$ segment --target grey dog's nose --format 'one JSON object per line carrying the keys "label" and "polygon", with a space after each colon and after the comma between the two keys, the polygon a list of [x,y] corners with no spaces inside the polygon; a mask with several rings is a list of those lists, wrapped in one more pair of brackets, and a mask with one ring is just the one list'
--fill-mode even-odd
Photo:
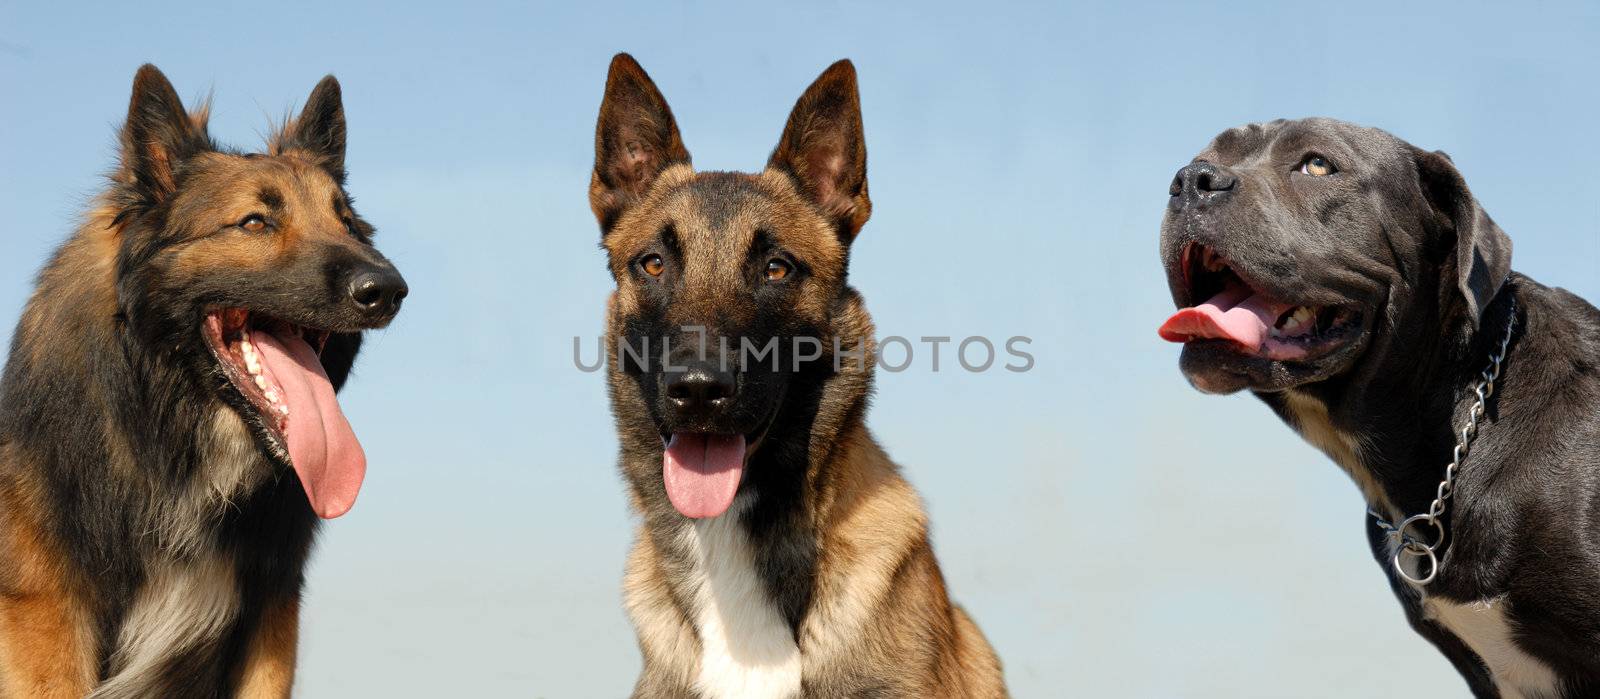
{"label": "grey dog's nose", "polygon": [[1184,167],[1178,171],[1171,184],[1169,191],[1172,198],[1170,202],[1173,207],[1184,207],[1198,205],[1208,205],[1218,203],[1234,191],[1238,184],[1238,177],[1225,167],[1202,161],[1193,163]]}

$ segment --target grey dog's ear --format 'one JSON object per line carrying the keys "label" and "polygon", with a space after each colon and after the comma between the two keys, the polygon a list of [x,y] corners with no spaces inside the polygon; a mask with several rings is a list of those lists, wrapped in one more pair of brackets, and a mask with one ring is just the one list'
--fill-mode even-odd
{"label": "grey dog's ear", "polygon": [[1470,329],[1476,329],[1484,309],[1492,299],[1509,275],[1512,250],[1511,240],[1493,221],[1473,197],[1463,178],[1445,153],[1413,149],[1422,191],[1436,214],[1454,233],[1453,241],[1446,237],[1440,242],[1453,242],[1453,250],[1447,253],[1444,271],[1448,278],[1444,281],[1458,290],[1464,306],[1465,320]]}

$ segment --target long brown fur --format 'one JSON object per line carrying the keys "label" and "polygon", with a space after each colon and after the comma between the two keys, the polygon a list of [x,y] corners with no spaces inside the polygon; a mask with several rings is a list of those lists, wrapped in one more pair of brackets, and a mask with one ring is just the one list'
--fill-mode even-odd
{"label": "long brown fur", "polygon": [[[333,386],[343,385],[365,329],[389,322],[399,302],[382,317],[356,317],[341,281],[347,270],[393,267],[370,245],[371,227],[352,212],[343,183],[344,123],[339,84],[329,75],[316,87],[301,114],[273,136],[269,153],[237,153],[214,145],[206,131],[206,108],[186,113],[166,76],[149,64],[137,71],[118,163],[106,190],[44,269],[19,322],[0,388],[0,699],[164,697],[288,697],[292,687],[303,571],[317,519],[285,455],[266,440],[261,415],[232,384],[201,334],[206,313],[215,308],[243,308],[328,334],[319,359]],[[249,231],[238,223],[265,213],[271,230]]]}
{"label": "long brown fur", "polygon": [[[16,481],[0,484],[0,559],[8,564],[0,569],[0,697],[38,697],[42,699],[65,699],[85,696],[95,684],[94,641],[89,629],[90,612],[70,581],[73,576],[60,549],[38,524],[38,487]],[[17,459],[14,447],[0,447],[0,462]]]}

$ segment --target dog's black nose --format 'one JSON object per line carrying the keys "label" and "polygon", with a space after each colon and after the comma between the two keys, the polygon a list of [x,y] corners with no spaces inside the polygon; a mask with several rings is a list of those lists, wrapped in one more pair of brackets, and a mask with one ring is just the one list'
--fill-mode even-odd
{"label": "dog's black nose", "polygon": [[678,411],[691,414],[704,412],[715,409],[727,403],[734,395],[737,389],[736,377],[731,371],[723,370],[714,362],[690,362],[682,372],[668,372],[666,376],[665,391],[668,400]]}
{"label": "dog's black nose", "polygon": [[408,293],[408,287],[402,276],[393,267],[375,267],[357,272],[350,277],[347,289],[349,298],[362,313],[369,316],[380,317],[395,314]]}
{"label": "dog's black nose", "polygon": [[1212,204],[1219,202],[1235,190],[1239,181],[1238,177],[1225,167],[1206,162],[1195,162],[1179,170],[1173,180],[1169,190],[1172,206],[1179,207]]}

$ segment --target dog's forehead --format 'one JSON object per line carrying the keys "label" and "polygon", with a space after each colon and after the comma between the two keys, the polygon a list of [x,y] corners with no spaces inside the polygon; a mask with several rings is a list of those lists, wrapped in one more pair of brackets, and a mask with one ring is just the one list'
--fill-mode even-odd
{"label": "dog's forehead", "polygon": [[314,163],[292,154],[269,155],[257,154],[208,153],[198,159],[196,176],[205,180],[212,195],[219,191],[237,196],[253,196],[271,202],[317,205],[332,203],[343,205],[342,190],[330,174]]}
{"label": "dog's forehead", "polygon": [[813,206],[806,203],[786,176],[765,172],[759,175],[736,172],[704,172],[674,184],[664,193],[662,210],[667,222],[673,223],[680,239],[731,254],[743,255],[760,234],[795,253],[815,258],[812,263],[825,263],[838,255],[838,241]]}
{"label": "dog's forehead", "polygon": [[1314,151],[1321,155],[1351,157],[1374,161],[1393,157],[1401,151],[1404,143],[1385,131],[1335,119],[1319,117],[1293,120],[1285,119],[1249,124],[1227,130],[1218,135],[1197,158],[1229,166],[1257,158],[1271,156],[1286,149],[1292,158],[1302,155],[1302,151]]}
{"label": "dog's forehead", "polygon": [[725,239],[730,234],[748,233],[765,224],[764,220],[770,213],[771,196],[763,191],[754,177],[743,173],[721,172],[705,172],[677,186],[669,197],[669,207],[681,218],[694,223],[690,227],[703,234],[712,234]]}

